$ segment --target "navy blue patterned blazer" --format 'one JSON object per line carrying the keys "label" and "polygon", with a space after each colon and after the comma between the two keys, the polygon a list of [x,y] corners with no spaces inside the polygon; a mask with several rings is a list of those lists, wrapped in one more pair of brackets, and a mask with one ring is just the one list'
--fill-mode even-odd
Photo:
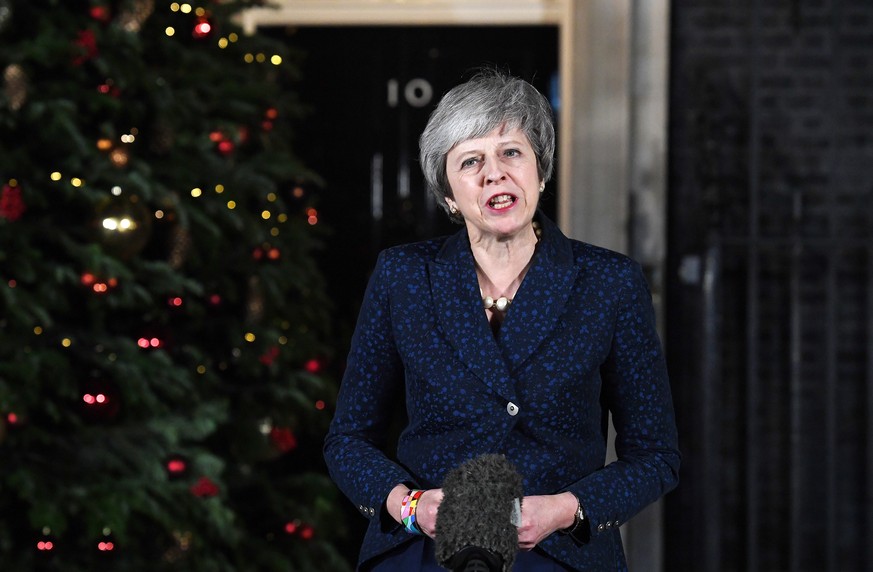
{"label": "navy blue patterned blazer", "polygon": [[[552,222],[540,215],[543,232],[531,265],[495,338],[484,314],[466,229],[448,237],[391,248],[380,254],[363,301],[331,427],[325,441],[325,457],[332,479],[370,521],[360,553],[361,564],[413,538],[381,509],[388,494],[401,481],[419,488],[439,487],[448,471],[469,458],[486,453],[504,453],[522,474],[526,496],[571,491],[581,499],[591,528],[591,542],[579,545],[568,535],[553,534],[540,544],[542,550],[578,570],[623,570],[626,566],[618,526],[677,485],[680,458],[670,390],[660,342],[656,332],[650,294],[639,265],[623,255],[566,238]],[[384,453],[385,433],[404,396],[409,419],[394,451]],[[608,414],[612,411],[618,460],[605,466]]]}

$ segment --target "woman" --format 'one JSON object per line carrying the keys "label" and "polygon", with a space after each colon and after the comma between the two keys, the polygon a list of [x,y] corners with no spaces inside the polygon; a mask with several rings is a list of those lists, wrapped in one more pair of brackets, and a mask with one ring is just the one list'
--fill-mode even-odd
{"label": "woman", "polygon": [[[454,236],[388,249],[380,254],[362,305],[334,417],[324,448],[331,477],[370,522],[361,550],[360,567],[364,570],[441,570],[434,561],[433,539],[445,474],[468,459],[487,453],[503,453],[522,475],[525,493],[518,543],[520,549],[513,570],[620,570],[626,567],[618,526],[677,485],[679,457],[670,390],[648,290],[638,265],[622,255],[566,238],[537,208],[539,197],[552,172],[555,140],[550,104],[530,83],[490,70],[449,91],[434,110],[420,140],[422,168],[429,188],[451,219],[464,225]],[[391,457],[383,450],[386,433],[403,395],[408,418]],[[610,411],[615,425],[617,460],[605,466],[607,422]]]}

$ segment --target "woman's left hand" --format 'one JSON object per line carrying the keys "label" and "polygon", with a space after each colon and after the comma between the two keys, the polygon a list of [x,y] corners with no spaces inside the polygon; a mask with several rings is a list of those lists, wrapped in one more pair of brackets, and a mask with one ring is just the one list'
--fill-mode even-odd
{"label": "woman's left hand", "polygon": [[522,523],[518,529],[519,537],[519,549],[529,551],[544,539],[554,532],[572,526],[578,505],[576,498],[572,493],[566,492],[554,495],[525,496],[522,502]]}

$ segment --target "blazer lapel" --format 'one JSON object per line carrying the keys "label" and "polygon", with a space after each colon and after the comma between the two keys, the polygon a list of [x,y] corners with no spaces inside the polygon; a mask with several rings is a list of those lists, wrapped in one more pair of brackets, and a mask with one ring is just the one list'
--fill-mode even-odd
{"label": "blazer lapel", "polygon": [[511,370],[516,369],[529,357],[554,329],[565,309],[579,270],[574,262],[571,243],[554,224],[544,216],[540,216],[542,234],[533,263],[514,298],[499,334],[500,346]]}
{"label": "blazer lapel", "polygon": [[508,400],[515,400],[515,390],[505,361],[491,331],[482,308],[475,268],[466,232],[463,230],[449,237],[434,261],[429,263],[432,302],[435,306],[439,321],[446,336],[460,358],[472,372],[495,392]]}

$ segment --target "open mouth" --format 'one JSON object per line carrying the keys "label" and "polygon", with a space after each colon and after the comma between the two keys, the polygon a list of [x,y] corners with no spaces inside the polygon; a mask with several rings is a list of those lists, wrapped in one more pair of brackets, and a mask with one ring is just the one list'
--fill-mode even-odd
{"label": "open mouth", "polygon": [[489,208],[496,210],[500,210],[509,208],[518,200],[515,196],[508,194],[499,194],[490,198],[487,204],[488,204]]}

